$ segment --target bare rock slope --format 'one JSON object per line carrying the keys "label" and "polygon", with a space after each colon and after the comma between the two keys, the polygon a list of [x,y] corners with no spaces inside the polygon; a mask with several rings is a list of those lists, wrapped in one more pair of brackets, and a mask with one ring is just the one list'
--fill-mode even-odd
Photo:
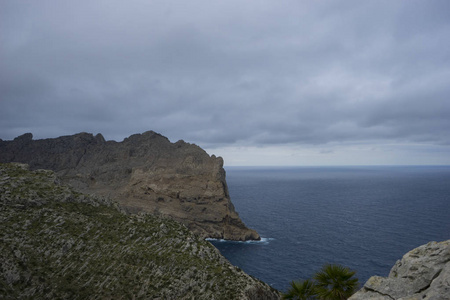
{"label": "bare rock slope", "polygon": [[450,299],[450,240],[440,242],[431,242],[412,250],[403,256],[392,268],[388,277],[373,276],[365,283],[364,287],[349,299],[353,300],[378,299],[384,299],[388,300],[397,299],[407,300],[420,299],[446,300]]}
{"label": "bare rock slope", "polygon": [[121,142],[106,141],[101,134],[95,135],[84,133],[51,139],[33,140],[30,133],[18,137],[12,141],[0,141],[0,162],[19,162],[29,164],[31,169],[51,169],[65,182],[86,193],[107,196],[119,202],[124,209],[132,213],[143,211],[158,215],[168,216],[185,224],[188,228],[204,237],[238,240],[260,239],[257,232],[246,227],[239,217],[230,199],[221,157],[210,156],[198,146],[180,141],[172,143],[162,135],[151,131],[133,135]]}

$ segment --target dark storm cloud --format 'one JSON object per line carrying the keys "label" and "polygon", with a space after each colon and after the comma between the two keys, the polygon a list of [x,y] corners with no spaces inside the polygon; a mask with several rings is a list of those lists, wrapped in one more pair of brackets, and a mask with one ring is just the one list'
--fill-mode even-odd
{"label": "dark storm cloud", "polygon": [[220,1],[32,1],[1,1],[0,6],[0,139],[11,139],[25,132],[33,132],[36,139],[84,131],[103,133],[107,139],[122,139],[130,134],[151,130],[158,131],[173,140],[182,139],[210,147],[233,145],[324,144],[328,143],[380,141],[450,145],[450,18],[448,1]]}

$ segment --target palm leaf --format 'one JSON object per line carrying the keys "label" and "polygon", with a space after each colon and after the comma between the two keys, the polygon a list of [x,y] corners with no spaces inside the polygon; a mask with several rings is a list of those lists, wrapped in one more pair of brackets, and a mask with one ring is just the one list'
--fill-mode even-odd
{"label": "palm leaf", "polygon": [[340,300],[349,298],[356,290],[358,283],[358,279],[353,277],[356,273],[347,268],[340,265],[333,265],[327,264],[316,274],[314,278],[316,281],[317,288],[316,289],[317,295],[322,299],[333,299]]}
{"label": "palm leaf", "polygon": [[283,295],[283,299],[296,299],[303,300],[314,299],[315,291],[315,287],[314,283],[310,280],[306,280],[302,281],[292,281],[291,283],[291,287],[286,294]]}

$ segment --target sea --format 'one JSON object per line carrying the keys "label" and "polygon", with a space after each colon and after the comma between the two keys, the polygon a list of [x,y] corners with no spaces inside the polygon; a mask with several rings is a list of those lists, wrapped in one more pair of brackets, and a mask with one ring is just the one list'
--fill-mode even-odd
{"label": "sea", "polygon": [[423,244],[450,239],[450,166],[351,166],[347,167],[226,167],[226,177],[231,199],[241,218],[247,226],[256,230],[262,237],[261,241],[238,242],[219,240],[210,241],[232,264],[281,291],[288,290],[291,281],[311,278],[325,263],[340,264],[355,271],[361,286],[373,275],[388,276],[390,269],[407,252]]}

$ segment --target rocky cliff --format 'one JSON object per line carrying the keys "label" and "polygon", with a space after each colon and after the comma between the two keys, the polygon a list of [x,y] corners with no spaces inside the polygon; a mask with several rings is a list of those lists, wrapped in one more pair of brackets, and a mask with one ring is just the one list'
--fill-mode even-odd
{"label": "rocky cliff", "polygon": [[0,299],[280,299],[277,291],[233,266],[208,242],[195,235],[183,225],[170,219],[147,214],[128,215],[124,213],[112,202],[107,199],[82,194],[60,183],[54,172],[45,170],[28,171],[26,165],[12,164],[0,164]]}
{"label": "rocky cliff", "polygon": [[12,141],[0,141],[0,162],[19,162],[28,164],[31,169],[51,169],[65,182],[84,192],[109,197],[119,202],[124,209],[131,213],[148,212],[157,215],[168,216],[184,224],[190,229],[204,237],[238,240],[260,239],[259,235],[253,230],[247,228],[239,217],[230,199],[226,182],[222,158],[209,155],[198,146],[180,141],[172,144],[167,138],[150,131],[142,134],[133,135],[121,142],[106,141],[101,134],[95,135],[84,133],[51,139],[33,140],[30,133],[18,137]]}
{"label": "rocky cliff", "polygon": [[377,299],[384,300],[400,299],[405,300],[421,299],[446,300],[450,299],[450,240],[440,242],[432,242],[421,246],[405,254],[402,259],[396,262],[387,278],[376,276],[371,277],[365,284],[363,288],[355,294],[349,299],[354,300]]}

